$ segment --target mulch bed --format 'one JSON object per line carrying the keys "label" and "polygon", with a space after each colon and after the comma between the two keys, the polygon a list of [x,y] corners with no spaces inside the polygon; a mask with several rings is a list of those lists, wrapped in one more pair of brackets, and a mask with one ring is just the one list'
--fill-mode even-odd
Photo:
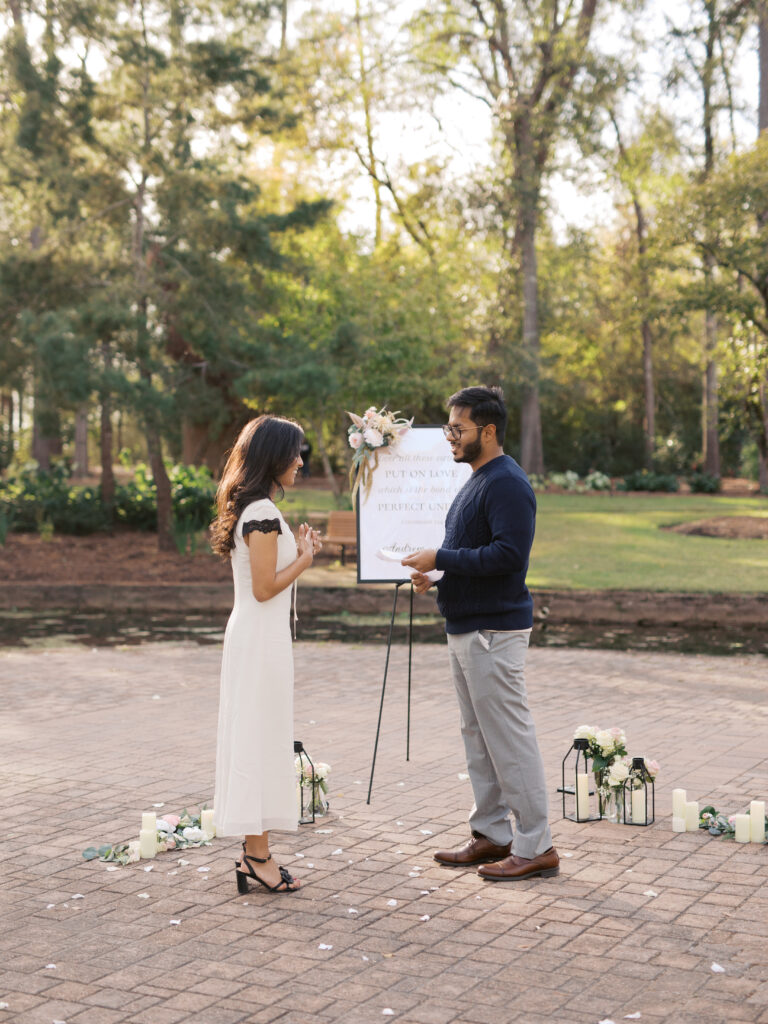
{"label": "mulch bed", "polygon": [[685,535],[705,536],[719,538],[768,540],[768,516],[720,516],[692,522],[688,522],[662,528],[672,532]]}

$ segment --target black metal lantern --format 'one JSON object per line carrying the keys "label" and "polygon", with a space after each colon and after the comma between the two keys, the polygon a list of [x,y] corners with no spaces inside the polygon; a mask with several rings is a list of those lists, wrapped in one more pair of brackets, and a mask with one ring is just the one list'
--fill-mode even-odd
{"label": "black metal lantern", "polygon": [[314,765],[304,747],[302,741],[294,740],[294,752],[299,760],[296,767],[297,777],[297,800],[299,807],[299,824],[315,823],[315,790],[316,786]]}
{"label": "black metal lantern", "polygon": [[623,785],[623,824],[639,826],[647,826],[653,823],[655,819],[655,786],[654,781],[648,770],[643,757],[633,757],[629,774]]}
{"label": "black metal lantern", "polygon": [[[563,809],[563,817],[575,821],[584,821],[595,820],[599,815],[590,815],[590,773],[587,753],[589,744],[587,738],[576,738],[563,760],[562,765],[562,784],[561,788]],[[566,800],[569,796],[573,798],[573,813],[569,814],[566,809]]]}

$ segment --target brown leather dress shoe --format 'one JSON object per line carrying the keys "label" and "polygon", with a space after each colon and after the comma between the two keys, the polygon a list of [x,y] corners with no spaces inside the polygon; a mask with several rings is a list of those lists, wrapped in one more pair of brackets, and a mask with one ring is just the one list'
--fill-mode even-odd
{"label": "brown leather dress shoe", "polygon": [[496,845],[482,835],[473,833],[469,841],[463,846],[454,850],[440,850],[435,852],[433,856],[436,861],[442,864],[450,866],[469,866],[499,861],[508,856],[511,848],[511,843],[503,846]]}
{"label": "brown leather dress shoe", "polygon": [[478,873],[482,878],[492,881],[514,881],[537,876],[546,877],[551,877],[559,874],[559,856],[552,846],[549,850],[531,859],[522,858],[515,855],[511,855],[493,864],[478,869]]}

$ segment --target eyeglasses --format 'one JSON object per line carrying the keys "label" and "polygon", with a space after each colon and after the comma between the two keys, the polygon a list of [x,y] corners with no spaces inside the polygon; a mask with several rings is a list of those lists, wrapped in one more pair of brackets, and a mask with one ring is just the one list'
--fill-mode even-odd
{"label": "eyeglasses", "polygon": [[441,427],[446,439],[452,439],[456,441],[460,441],[463,434],[464,433],[470,430],[481,430],[485,428],[481,425],[467,428],[458,426],[451,424],[446,424]]}

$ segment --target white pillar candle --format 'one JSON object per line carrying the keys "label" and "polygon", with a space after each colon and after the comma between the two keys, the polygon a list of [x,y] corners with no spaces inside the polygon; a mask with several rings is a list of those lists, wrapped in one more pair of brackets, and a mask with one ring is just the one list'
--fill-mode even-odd
{"label": "white pillar candle", "polygon": [[735,836],[735,841],[739,843],[748,843],[750,840],[750,814],[738,814],[734,816]]}
{"label": "white pillar candle", "polygon": [[631,801],[631,817],[634,824],[640,823],[645,824],[647,819],[646,816],[646,792],[644,787],[632,790]]}
{"label": "white pillar candle", "polygon": [[765,801],[752,801],[750,805],[750,829],[751,841],[757,843],[764,843],[765,839]]}
{"label": "white pillar candle", "polygon": [[156,830],[157,822],[156,814],[153,812],[142,813],[141,830]]}
{"label": "white pillar candle", "polygon": [[673,832],[681,833],[687,831],[686,826],[686,821],[685,817],[673,816],[672,823],[672,828]]}
{"label": "white pillar candle", "polygon": [[674,789],[672,794],[673,808],[673,816],[683,818],[685,817],[685,807],[687,800],[686,790],[682,789]]}
{"label": "white pillar candle", "polygon": [[214,810],[206,808],[202,810],[200,816],[201,820],[200,825],[202,831],[212,838],[216,834],[214,822]]}
{"label": "white pillar candle", "polygon": [[157,852],[157,833],[155,829],[141,829],[139,836],[139,850],[141,859],[149,859],[154,858]]}
{"label": "white pillar candle", "polygon": [[585,773],[578,773],[576,783],[576,817],[578,821],[589,820],[589,776]]}
{"label": "white pillar candle", "polygon": [[697,801],[686,801],[685,806],[685,811],[686,831],[697,831],[699,824],[699,806]]}

